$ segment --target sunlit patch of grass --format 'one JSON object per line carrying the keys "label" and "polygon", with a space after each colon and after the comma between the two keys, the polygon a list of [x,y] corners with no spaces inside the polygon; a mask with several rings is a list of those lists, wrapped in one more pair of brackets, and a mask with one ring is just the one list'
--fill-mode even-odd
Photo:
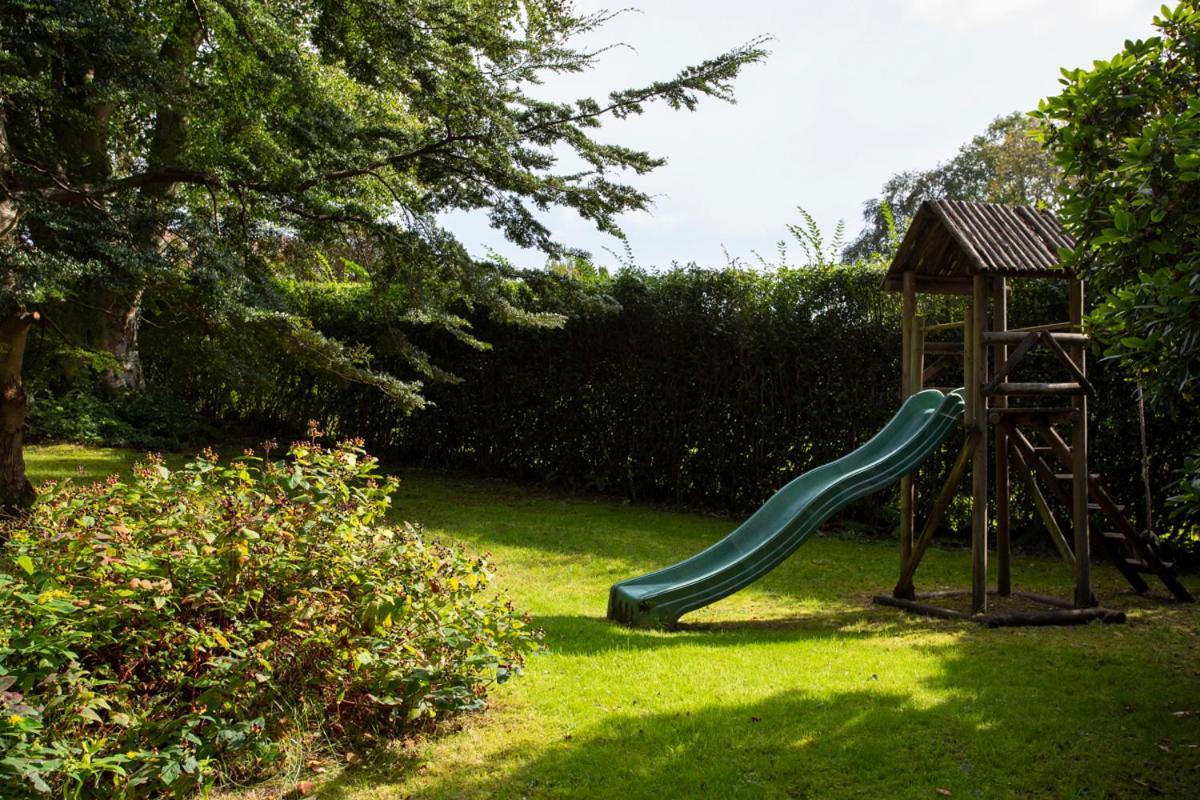
{"label": "sunlit patch of grass", "polygon": [[[546,630],[547,651],[531,660],[527,674],[496,689],[488,714],[451,721],[436,735],[385,747],[360,768],[304,776],[317,782],[316,797],[344,799],[785,797],[939,798],[938,788],[956,797],[1073,798],[1200,797],[1200,611],[1131,594],[1108,566],[1096,565],[1097,591],[1107,606],[1129,610],[1125,626],[990,630],[975,625],[918,618],[869,604],[870,595],[892,588],[899,563],[895,546],[821,535],[758,584],[685,619],[685,627],[673,632],[630,630],[603,619],[610,583],[688,556],[728,531],[733,521],[558,494],[502,482],[403,470],[394,515],[424,523],[432,536],[493,554],[500,586]],[[917,576],[920,590],[967,586],[970,554],[960,548],[932,549]],[[1068,596],[1071,576],[1057,559],[1020,555],[1013,568],[1020,589]],[[82,449],[89,469],[127,465],[126,457]],[[37,461],[33,469],[71,469],[69,454]],[[226,794],[238,798],[279,796],[275,786]]]}

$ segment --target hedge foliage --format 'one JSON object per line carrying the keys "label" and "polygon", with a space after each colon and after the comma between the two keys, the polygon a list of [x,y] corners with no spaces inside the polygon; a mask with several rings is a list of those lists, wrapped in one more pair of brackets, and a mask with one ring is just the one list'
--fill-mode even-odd
{"label": "hedge foliage", "polygon": [[[425,390],[431,406],[409,417],[367,388],[298,370],[285,361],[261,369],[268,390],[237,394],[234,404],[215,373],[195,380],[210,409],[296,426],[310,415],[406,460],[593,489],[644,501],[661,501],[735,512],[751,510],[791,477],[842,454],[877,431],[899,406],[899,296],[880,290],[883,266],[867,264],[757,270],[678,268],[655,274],[627,268],[614,275],[530,273],[525,282],[537,308],[569,314],[565,330],[524,330],[478,314],[472,317],[474,334],[491,348],[477,349],[447,338],[415,336],[434,363],[462,380],[432,383]],[[1116,496],[1136,510],[1141,507],[1139,435],[1132,384],[1108,364],[1093,358],[1091,373],[1101,395],[1092,405],[1094,467],[1105,474]],[[366,290],[352,285],[294,286],[293,298],[331,335],[369,344],[384,359],[396,321],[377,314]],[[1151,417],[1149,436],[1157,509],[1190,448],[1187,429],[1193,418]],[[1066,319],[1065,288],[1050,281],[1014,281],[1010,315],[1013,326]],[[874,525],[893,520],[892,497],[884,493],[854,505],[847,514]],[[922,298],[921,311],[930,322],[959,319],[963,308],[955,298]],[[931,462],[922,485],[927,494],[948,468],[949,453]],[[1033,519],[1017,488],[1019,523]],[[957,366],[938,381],[958,386],[962,375]]]}
{"label": "hedge foliage", "polygon": [[223,779],[254,777],[278,769],[289,743],[303,743],[318,731],[344,739],[357,733],[396,733],[437,716],[483,708],[489,684],[507,678],[537,646],[538,635],[510,603],[490,593],[490,562],[424,540],[416,528],[386,521],[393,482],[376,477],[376,462],[351,442],[329,450],[309,441],[293,446],[286,461],[262,461],[249,455],[225,464],[208,455],[176,472],[153,460],[137,468],[132,478],[85,486],[66,483],[48,487],[27,520],[8,523],[0,535],[7,538],[0,573],[0,797],[44,796],[111,798],[183,795]]}

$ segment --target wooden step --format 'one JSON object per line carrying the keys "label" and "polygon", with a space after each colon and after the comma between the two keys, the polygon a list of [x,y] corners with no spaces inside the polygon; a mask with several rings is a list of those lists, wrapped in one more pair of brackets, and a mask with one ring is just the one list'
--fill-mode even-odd
{"label": "wooden step", "polygon": [[1076,382],[1053,382],[1043,383],[1009,382],[999,384],[990,390],[986,390],[982,393],[988,396],[1034,396],[1057,395],[1083,395],[1087,393],[1085,387]]}
{"label": "wooden step", "polygon": [[[1157,574],[1157,569],[1141,559],[1131,558],[1124,559],[1127,564],[1140,572],[1152,574]],[[1165,569],[1170,570],[1174,566],[1173,562],[1160,562]]]}
{"label": "wooden step", "polygon": [[[1055,476],[1056,479],[1062,481],[1073,481],[1073,473],[1057,473]],[[1089,473],[1090,479],[1099,479],[1099,473]]]}
{"label": "wooden step", "polygon": [[[1103,510],[1103,507],[1097,503],[1088,503],[1088,510],[1093,511],[1098,511]],[[1113,508],[1122,513],[1126,512],[1127,506],[1120,504],[1114,504]]]}
{"label": "wooden step", "polygon": [[1124,542],[1128,541],[1127,537],[1122,533],[1117,531],[1105,531],[1100,534],[1101,536],[1110,541],[1119,542]]}

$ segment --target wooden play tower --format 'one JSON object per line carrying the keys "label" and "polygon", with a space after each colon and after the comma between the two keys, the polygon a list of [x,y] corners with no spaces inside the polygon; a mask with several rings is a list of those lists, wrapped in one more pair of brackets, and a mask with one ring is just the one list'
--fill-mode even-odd
{"label": "wooden play tower", "polygon": [[[922,613],[997,622],[988,617],[989,494],[993,495],[997,583],[994,592],[1003,598],[1014,594],[1051,607],[1049,611],[1007,616],[1007,622],[1041,624],[1102,618],[1111,621],[1122,616],[1097,607],[1091,572],[1093,547],[1110,560],[1138,593],[1149,591],[1145,576],[1157,577],[1176,599],[1190,601],[1192,597],[1157,553],[1151,534],[1136,529],[1101,484],[1100,476],[1088,470],[1088,400],[1096,393],[1087,376],[1087,334],[1083,332],[1084,283],[1059,263],[1058,251],[1074,245],[1051,213],[1031,208],[961,201],[929,201],[920,207],[885,277],[884,288],[903,292],[901,395],[909,397],[961,361],[965,397],[964,440],[948,476],[919,532],[915,522],[915,473],[903,479],[900,492],[901,571],[894,593],[876,601]],[[929,601],[952,592],[917,595],[913,579],[934,533],[968,469],[972,495],[972,616]],[[1074,572],[1074,592],[1070,601],[1013,591],[1010,532],[1010,480],[1014,475],[1023,485],[1062,558]],[[1008,327],[1009,281],[1031,279],[1067,282],[1067,320],[1016,328]],[[964,320],[927,326],[917,312],[918,294],[961,294],[968,299]],[[1025,376],[1039,349],[1063,377],[1035,382]],[[961,331],[962,341],[946,340]]]}

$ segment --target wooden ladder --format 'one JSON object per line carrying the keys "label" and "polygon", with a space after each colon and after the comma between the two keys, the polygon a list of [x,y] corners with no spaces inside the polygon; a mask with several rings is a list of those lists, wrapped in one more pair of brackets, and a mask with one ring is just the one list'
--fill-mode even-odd
{"label": "wooden ladder", "polygon": [[[1156,575],[1177,601],[1194,602],[1195,598],[1178,579],[1171,562],[1164,561],[1159,557],[1153,537],[1136,530],[1124,513],[1125,507],[1114,502],[1100,482],[1099,473],[1089,473],[1087,483],[1090,538],[1094,547],[1109,559],[1138,593],[1146,593],[1150,588],[1142,575]],[[1073,479],[1070,447],[1048,422],[1035,422],[1032,428],[1039,436],[1041,444],[1026,444],[1033,457],[1035,470],[1044,480],[1053,494],[1069,508],[1071,504],[1070,486]],[[1065,472],[1053,470],[1047,455],[1054,456],[1066,468]],[[1092,523],[1095,514],[1101,514],[1109,523],[1101,527]]]}

